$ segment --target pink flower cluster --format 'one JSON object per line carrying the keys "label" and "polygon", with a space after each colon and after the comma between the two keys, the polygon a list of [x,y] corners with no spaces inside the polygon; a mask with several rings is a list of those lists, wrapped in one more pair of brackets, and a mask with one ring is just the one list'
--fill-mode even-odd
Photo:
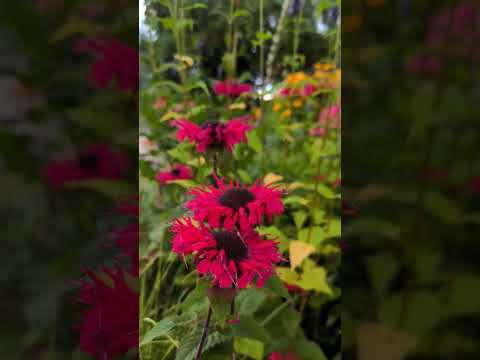
{"label": "pink flower cluster", "polygon": [[156,176],[157,181],[162,185],[164,185],[175,180],[186,180],[191,179],[193,175],[192,170],[188,167],[184,165],[180,164],[175,164],[171,169],[163,171],[158,172]]}
{"label": "pink flower cluster", "polygon": [[80,53],[87,53],[96,57],[96,59],[91,68],[89,76],[90,80],[99,88],[104,89],[108,87],[113,80],[120,90],[126,92],[134,92],[138,91],[139,83],[139,75],[138,71],[139,63],[139,58],[138,51],[113,38],[87,38],[79,41],[76,46],[76,51]]}
{"label": "pink flower cluster", "polygon": [[291,88],[287,87],[283,88],[279,92],[281,96],[285,97],[294,96],[299,96],[308,97],[312,96],[317,89],[313,84],[306,84],[301,88]]}
{"label": "pink flower cluster", "polygon": [[310,130],[310,135],[323,137],[326,133],[326,128],[335,129],[340,129],[341,125],[341,104],[335,104],[321,110],[318,120],[318,125]]}
{"label": "pink flower cluster", "polygon": [[185,119],[180,119],[174,120],[171,124],[177,128],[177,138],[180,142],[187,140],[191,143],[195,143],[198,152],[203,153],[208,150],[221,150],[225,148],[229,151],[232,151],[235,144],[247,141],[246,133],[251,130],[251,126],[246,123],[243,117],[229,120],[228,122],[224,123],[213,121],[209,121],[200,126]]}
{"label": "pink flower cluster", "polygon": [[241,186],[232,182],[228,185],[216,177],[216,186],[208,186],[191,190],[192,199],[186,203],[186,207],[193,212],[193,218],[185,218],[177,219],[172,226],[173,238],[173,251],[181,257],[193,254],[198,273],[203,276],[211,276],[213,285],[222,288],[244,288],[254,283],[261,288],[264,283],[274,272],[274,264],[281,260],[281,256],[274,241],[262,238],[255,230],[255,226],[261,224],[265,215],[270,222],[273,215],[280,215],[284,209],[281,199],[282,191],[267,185],[262,185],[258,182],[251,186]]}
{"label": "pink flower cluster", "polygon": [[[478,22],[479,16],[478,10],[474,2],[470,0],[464,0],[459,2],[452,8],[446,8],[433,15],[430,21],[425,41],[426,51],[409,59],[406,65],[406,71],[413,73],[435,74],[441,72],[444,66],[443,55],[439,53],[445,50],[448,51],[453,48],[456,53],[460,55],[467,55],[475,41],[480,40],[480,37],[475,32],[475,22]],[[432,52],[437,52],[437,54],[432,54]]]}
{"label": "pink flower cluster", "polygon": [[251,84],[245,83],[238,83],[234,81],[228,80],[223,81],[219,81],[214,84],[214,91],[217,96],[227,96],[232,98],[236,98],[244,94],[250,93],[253,89]]}
{"label": "pink flower cluster", "polygon": [[88,353],[100,360],[111,359],[138,347],[138,293],[127,283],[127,278],[136,279],[139,267],[138,258],[139,233],[138,220],[139,210],[138,205],[131,203],[123,203],[114,211],[132,217],[132,222],[128,225],[112,232],[112,236],[117,246],[126,257],[130,259],[130,268],[126,272],[119,263],[112,269],[103,267],[98,274],[88,269],[84,270],[85,278],[81,280],[81,285],[76,302],[86,306],[81,315],[81,321],[77,329],[80,334],[80,349],[84,352]]}
{"label": "pink flower cluster", "polygon": [[68,182],[92,179],[105,179],[118,180],[125,172],[129,166],[128,160],[123,153],[112,150],[109,146],[102,144],[95,144],[86,147],[72,158],[64,160],[50,162],[44,170],[44,176],[52,187],[56,190],[62,190]]}

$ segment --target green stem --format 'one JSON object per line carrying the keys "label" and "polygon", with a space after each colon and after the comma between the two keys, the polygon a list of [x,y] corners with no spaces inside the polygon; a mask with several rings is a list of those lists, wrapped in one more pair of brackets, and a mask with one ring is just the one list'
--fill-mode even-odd
{"label": "green stem", "polygon": [[208,330],[210,322],[212,315],[212,307],[210,303],[209,307],[206,321],[205,322],[203,330],[198,349],[196,355],[195,360],[200,360],[201,358],[201,354],[203,350],[208,333]]}

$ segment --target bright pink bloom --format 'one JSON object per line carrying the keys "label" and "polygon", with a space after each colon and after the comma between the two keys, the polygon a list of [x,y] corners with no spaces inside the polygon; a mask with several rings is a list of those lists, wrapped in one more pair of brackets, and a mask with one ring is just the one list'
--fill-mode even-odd
{"label": "bright pink bloom", "polygon": [[341,128],[341,108],[340,104],[335,104],[321,110],[318,120],[319,126],[310,129],[310,135],[323,137],[326,133],[326,128],[337,129]]}
{"label": "bright pink bloom", "polygon": [[308,97],[312,95],[315,92],[316,88],[314,85],[310,84],[306,84],[303,89],[302,95],[306,97]]}
{"label": "bright pink bloom", "polygon": [[246,132],[251,130],[251,126],[247,124],[240,118],[236,118],[224,123],[213,121],[209,121],[200,126],[184,119],[173,120],[172,124],[178,128],[177,137],[178,141],[184,141],[186,138],[189,142],[197,144],[197,151],[203,153],[207,150],[217,150],[226,148],[231,152],[235,144],[247,141]]}
{"label": "bright pink bloom", "polygon": [[234,98],[238,97],[246,93],[250,93],[253,89],[251,85],[247,83],[238,83],[228,80],[223,81],[219,81],[214,84],[214,91],[216,95],[221,96],[228,96]]}
{"label": "bright pink bloom", "polygon": [[111,179],[116,180],[120,178],[128,167],[128,162],[123,153],[114,151],[107,146],[102,144],[96,144],[88,147],[81,151],[77,156],[72,159],[57,161],[49,163],[44,171],[44,175],[52,187],[58,190],[63,189],[64,185],[69,182],[90,179]]}
{"label": "bright pink bloom", "polygon": [[240,186],[238,182],[234,185],[232,180],[229,185],[215,176],[216,182],[216,186],[211,186],[191,189],[190,193],[194,198],[186,203],[186,207],[190,209],[194,214],[194,219],[200,222],[207,221],[211,227],[217,228],[222,226],[228,230],[232,229],[238,224],[240,228],[245,230],[255,225],[261,224],[265,215],[270,223],[273,215],[279,215],[283,213],[284,207],[281,199],[282,191],[269,185],[263,185],[258,181],[250,187],[246,186]]}
{"label": "bright pink bloom", "polygon": [[[80,292],[76,301],[87,306],[82,315],[81,323],[77,328],[80,334],[80,349],[84,352],[88,353],[100,360],[110,359],[124,354],[131,349],[136,349],[138,345],[138,294],[127,285],[123,271],[120,269],[110,270],[104,267],[102,279],[91,271],[86,270],[87,279],[82,281]],[[109,280],[103,280],[106,276]]]}
{"label": "bright pink bloom", "polygon": [[172,227],[174,235],[173,242],[173,251],[181,257],[194,253],[197,271],[202,275],[208,275],[212,277],[212,285],[222,288],[229,288],[233,287],[244,288],[251,284],[255,283],[257,287],[263,287],[264,283],[274,272],[274,264],[282,260],[275,241],[262,239],[258,233],[252,230],[245,231],[211,230],[203,224],[195,225],[190,218],[176,220]]}
{"label": "bright pink bloom", "polygon": [[175,180],[184,180],[191,179],[193,175],[192,174],[192,170],[188,167],[184,165],[180,164],[175,164],[170,170],[158,172],[156,178],[159,183],[163,185]]}
{"label": "bright pink bloom", "polygon": [[92,65],[89,78],[98,88],[105,89],[114,79],[119,89],[126,92],[130,91],[134,92],[138,91],[139,83],[139,77],[138,73],[139,63],[139,56],[137,50],[128,46],[113,38],[103,39],[94,39],[90,38],[81,40],[76,47],[77,51],[91,54],[95,56],[96,60]]}
{"label": "bright pink bloom", "polygon": [[279,93],[280,93],[281,96],[286,97],[290,96],[292,92],[291,89],[286,87],[287,88],[282,88]]}

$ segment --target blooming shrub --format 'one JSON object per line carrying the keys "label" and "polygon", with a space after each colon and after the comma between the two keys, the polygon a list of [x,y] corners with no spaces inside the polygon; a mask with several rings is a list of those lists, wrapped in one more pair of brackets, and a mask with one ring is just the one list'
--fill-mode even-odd
{"label": "blooming shrub", "polygon": [[[141,35],[140,137],[143,145],[140,160],[140,276],[141,290],[140,313],[140,357],[145,360],[160,358],[174,360],[251,358],[256,360],[277,359],[315,360],[339,358],[340,354],[338,268],[343,245],[340,241],[340,188],[340,112],[339,19],[335,18],[329,24],[330,38],[310,25],[322,18],[322,10],[315,11],[311,2],[295,2],[281,10],[272,2],[255,1],[257,10],[232,0],[232,9],[219,3],[213,14],[207,2],[191,6],[167,1],[147,9],[147,31]],[[298,45],[305,33],[316,38],[323,47],[314,50],[304,43],[305,54],[300,54]],[[290,30],[294,41],[293,52],[286,50]],[[224,13],[228,21],[214,22],[215,13]],[[267,14],[279,20],[272,24],[267,21]],[[259,27],[252,30],[252,18]]]}

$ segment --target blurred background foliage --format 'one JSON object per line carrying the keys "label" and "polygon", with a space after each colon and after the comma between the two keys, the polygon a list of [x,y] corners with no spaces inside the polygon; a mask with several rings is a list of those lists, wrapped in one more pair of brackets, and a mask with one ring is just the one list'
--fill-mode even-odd
{"label": "blurred background foliage", "polygon": [[78,348],[79,335],[74,328],[79,322],[82,307],[74,304],[81,267],[95,269],[100,265],[110,265],[114,262],[113,254],[117,252],[110,244],[109,232],[123,221],[112,213],[112,208],[127,195],[136,193],[136,170],[114,184],[107,180],[89,184],[78,182],[67,190],[55,191],[45,176],[46,169],[52,162],[72,159],[89,144],[101,143],[129,154],[131,167],[135,168],[137,133],[136,106],[130,116],[124,110],[137,100],[131,95],[118,94],[113,88],[98,92],[87,77],[93,58],[75,53],[75,43],[80,38],[108,34],[119,37],[134,45],[138,42],[137,3],[122,1],[60,1],[48,0],[20,1],[1,3],[0,8],[0,91],[2,105],[0,111],[0,200],[2,255],[0,277],[0,310],[2,317],[0,328],[0,359],[88,359]]}
{"label": "blurred background foliage", "polygon": [[478,185],[479,167],[478,160],[478,51],[474,45],[478,40],[479,9],[476,1],[440,1],[430,2],[367,0],[344,3],[342,35],[344,121],[342,131],[343,200],[356,210],[354,215],[343,217],[343,238],[351,245],[342,261],[343,349],[345,359],[477,359],[480,350],[477,341],[480,328],[478,292],[480,281],[476,246],[479,220]]}

